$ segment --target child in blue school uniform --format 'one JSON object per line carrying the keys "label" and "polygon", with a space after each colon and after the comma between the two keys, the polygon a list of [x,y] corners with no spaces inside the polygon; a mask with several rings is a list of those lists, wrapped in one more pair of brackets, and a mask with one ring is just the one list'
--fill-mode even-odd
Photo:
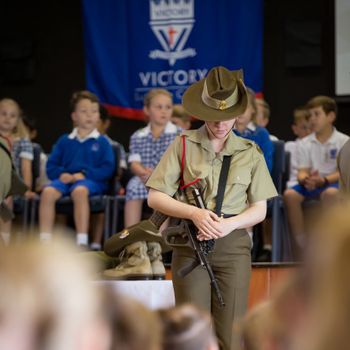
{"label": "child in blue school uniform", "polygon": [[270,173],[272,172],[273,163],[274,145],[270,138],[269,132],[266,129],[255,124],[253,121],[257,112],[257,108],[255,94],[253,90],[247,87],[248,95],[248,105],[246,110],[244,114],[239,117],[236,122],[234,131],[236,135],[249,139],[253,141],[260,147],[262,151]]}
{"label": "child in blue school uniform", "polygon": [[144,102],[144,113],[148,118],[149,122],[147,126],[134,132],[130,138],[129,157],[130,168],[134,176],[129,181],[126,187],[126,201],[124,211],[124,226],[129,227],[140,222],[142,215],[142,205],[148,194],[145,184],[154,169],[167,148],[174,139],[182,130],[170,121],[173,109],[172,94],[166,90],[162,89],[152,89],[145,95]]}
{"label": "child in blue school uniform", "polygon": [[99,101],[97,96],[88,91],[80,91],[73,94],[71,102],[72,112],[71,116],[75,126],[72,132],[61,136],[55,144],[47,162],[47,174],[51,182],[42,190],[39,211],[40,239],[44,241],[51,239],[55,215],[55,204],[58,199],[68,195],[72,198],[74,205],[74,220],[77,233],[76,240],[78,245],[88,246],[89,202],[89,196],[103,194],[108,188],[108,181],[113,175],[115,168],[115,161],[112,147],[106,138],[100,134],[96,128],[99,121]]}

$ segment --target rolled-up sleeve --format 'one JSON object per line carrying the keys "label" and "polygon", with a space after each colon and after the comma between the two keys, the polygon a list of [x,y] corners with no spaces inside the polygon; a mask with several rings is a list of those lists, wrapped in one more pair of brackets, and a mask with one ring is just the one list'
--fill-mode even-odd
{"label": "rolled-up sleeve", "polygon": [[274,185],[263,155],[259,151],[255,150],[253,153],[253,160],[254,164],[252,168],[251,178],[251,182],[248,188],[248,202],[251,203],[257,202],[262,200],[266,200],[273,197],[277,196],[278,194]]}

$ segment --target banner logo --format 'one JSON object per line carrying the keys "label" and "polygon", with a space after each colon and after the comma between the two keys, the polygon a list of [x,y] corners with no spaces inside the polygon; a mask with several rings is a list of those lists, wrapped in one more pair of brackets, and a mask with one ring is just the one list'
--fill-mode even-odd
{"label": "banner logo", "polygon": [[149,57],[152,59],[161,59],[168,60],[170,66],[173,66],[178,59],[183,59],[189,57],[194,57],[196,54],[196,50],[192,48],[183,49],[186,43],[193,27],[195,21],[194,18],[194,0],[150,0],[150,25],[154,34],[162,46],[163,50],[154,50],[150,52]]}

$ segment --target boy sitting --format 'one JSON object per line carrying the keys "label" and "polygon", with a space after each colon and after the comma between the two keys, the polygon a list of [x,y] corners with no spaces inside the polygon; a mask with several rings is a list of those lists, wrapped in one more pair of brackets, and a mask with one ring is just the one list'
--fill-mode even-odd
{"label": "boy sitting", "polygon": [[293,122],[291,126],[293,132],[296,137],[295,141],[289,141],[285,142],[285,150],[290,153],[290,167],[289,178],[287,184],[287,188],[291,188],[298,183],[297,179],[298,169],[298,159],[297,150],[299,142],[305,137],[309,135],[311,132],[309,120],[309,110],[305,107],[299,107],[294,109],[293,116]]}
{"label": "boy sitting", "polygon": [[103,194],[108,189],[108,180],[112,177],[115,167],[115,162],[112,148],[107,139],[98,132],[96,128],[99,121],[99,99],[89,91],[80,91],[73,94],[71,101],[72,117],[75,127],[69,135],[65,134],[58,139],[48,159],[47,166],[47,173],[51,182],[43,189],[41,197],[39,211],[40,239],[44,241],[50,241],[55,217],[55,204],[58,199],[64,196],[70,195],[74,204],[74,220],[77,233],[76,240],[78,245],[86,246],[88,242],[89,204],[89,196]]}
{"label": "boy sitting", "polygon": [[337,131],[333,125],[336,118],[337,110],[336,102],[332,98],[325,96],[317,96],[308,101],[307,107],[310,113],[309,122],[313,132],[309,135],[303,138],[298,144],[298,160],[299,164],[297,178],[298,184],[291,188],[286,190],[284,194],[284,200],[286,205],[290,230],[297,243],[302,246],[305,240],[304,233],[304,224],[302,208],[302,203],[307,199],[321,199],[322,202],[330,200],[338,193],[338,187],[339,173],[337,170],[337,156],[339,151],[349,138],[348,136]]}

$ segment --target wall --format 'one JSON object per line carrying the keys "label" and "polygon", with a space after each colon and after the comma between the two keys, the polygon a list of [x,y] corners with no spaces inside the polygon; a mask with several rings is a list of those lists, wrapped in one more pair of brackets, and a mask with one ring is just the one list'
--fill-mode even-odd
{"label": "wall", "polygon": [[[81,4],[76,0],[53,0],[49,2],[25,2],[5,0],[3,4],[0,26],[0,97],[9,96],[17,100],[28,115],[37,119],[39,134],[38,140],[46,151],[50,151],[52,143],[64,132],[70,131],[71,125],[69,115],[69,99],[73,91],[84,88],[84,55],[82,37]],[[293,108],[306,102],[308,98],[317,94],[333,95],[333,49],[333,1],[325,0],[284,0],[265,0],[264,70],[264,94],[272,109],[271,132],[283,139],[292,139],[292,134],[289,127],[291,122]],[[308,25],[310,30],[319,28],[321,33],[319,62],[314,66],[312,51],[307,61],[310,66],[290,68],[286,62],[286,52],[291,52],[296,47],[298,52],[298,40],[304,43],[303,32],[297,41],[286,41],[285,23]],[[16,41],[25,42],[26,57],[18,60],[19,69],[15,69],[19,76],[24,64],[27,68],[22,78],[17,76],[12,82],[1,74],[4,69],[8,72],[5,46]],[[144,123],[129,121],[115,118],[110,134],[127,147],[130,134]],[[350,105],[347,101],[339,103],[339,117],[337,123],[339,129],[350,134]]]}

